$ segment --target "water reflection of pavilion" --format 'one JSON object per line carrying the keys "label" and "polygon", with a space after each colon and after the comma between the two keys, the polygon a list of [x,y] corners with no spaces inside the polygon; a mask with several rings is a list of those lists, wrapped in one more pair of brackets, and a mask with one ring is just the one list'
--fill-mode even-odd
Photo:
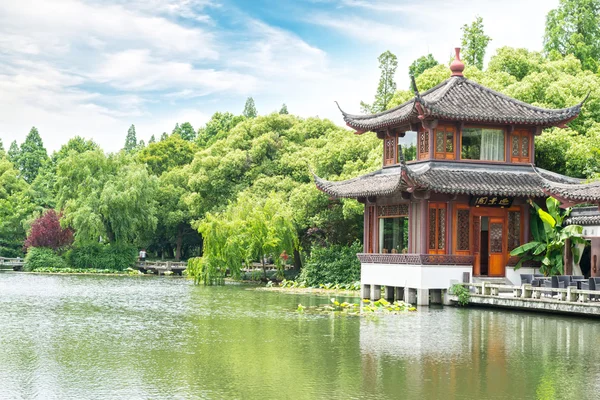
{"label": "water reflection of pavilion", "polygon": [[363,379],[366,386],[386,385],[385,391],[395,390],[403,398],[476,398],[536,398],[540,392],[553,391],[555,398],[591,398],[600,381],[600,368],[595,360],[600,359],[599,333],[600,327],[595,321],[571,318],[550,318],[527,313],[510,313],[485,310],[446,310],[442,312],[434,310],[399,317],[383,318],[376,321],[362,320],[360,327],[360,347],[362,354]]}

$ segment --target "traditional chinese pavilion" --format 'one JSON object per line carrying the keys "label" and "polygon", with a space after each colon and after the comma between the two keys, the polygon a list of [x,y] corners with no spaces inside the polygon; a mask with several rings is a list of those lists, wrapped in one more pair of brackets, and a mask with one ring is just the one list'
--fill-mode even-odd
{"label": "traditional chinese pavilion", "polygon": [[[463,76],[464,65],[456,48],[456,58],[451,65],[451,77],[428,91],[420,94],[415,86],[415,98],[387,111],[370,115],[353,115],[342,111],[345,122],[359,134],[374,132],[383,142],[382,169],[350,180],[334,182],[315,177],[317,187],[334,198],[354,198],[364,204],[364,252],[358,255],[361,262],[361,280],[364,296],[379,297],[381,286],[398,296],[405,292],[415,295],[418,304],[428,304],[430,293],[437,296],[454,281],[463,281],[477,277],[505,277],[515,283],[520,283],[519,273],[534,273],[532,268],[513,271],[517,260],[510,257],[510,251],[529,240],[529,199],[540,201],[551,194],[567,205],[600,203],[600,183],[586,184],[580,180],[534,167],[534,137],[549,127],[561,127],[578,116],[584,102],[562,109],[546,109],[530,105],[497,92],[469,80]],[[411,162],[404,159],[402,144],[410,134],[416,136],[416,154]]]}

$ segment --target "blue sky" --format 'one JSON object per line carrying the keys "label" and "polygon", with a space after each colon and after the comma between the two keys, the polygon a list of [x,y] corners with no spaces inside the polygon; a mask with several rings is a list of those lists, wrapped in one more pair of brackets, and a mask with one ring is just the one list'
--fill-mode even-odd
{"label": "blue sky", "polygon": [[337,100],[348,112],[359,112],[359,100],[372,101],[378,80],[377,55],[388,49],[398,56],[397,82],[399,87],[408,87],[407,68],[415,58],[430,52],[441,62],[449,60],[455,46],[460,45],[461,26],[474,20],[476,15],[483,16],[486,32],[492,37],[487,56],[504,45],[540,50],[546,15],[559,1],[491,0],[468,1],[456,0],[391,1],[341,0],[220,1],[216,0],[0,0],[0,137],[6,146],[15,139],[20,143],[32,126],[37,126],[49,151],[56,150],[70,138],[77,135],[96,140],[106,151],[116,151],[122,147],[129,124],[135,124],[139,140],[171,131],[176,122],[190,121],[195,128],[202,126],[216,110],[241,113],[246,97],[253,96],[260,114],[272,113],[286,103],[290,112],[304,117],[317,116],[329,118],[342,126],[343,122],[333,101]]}

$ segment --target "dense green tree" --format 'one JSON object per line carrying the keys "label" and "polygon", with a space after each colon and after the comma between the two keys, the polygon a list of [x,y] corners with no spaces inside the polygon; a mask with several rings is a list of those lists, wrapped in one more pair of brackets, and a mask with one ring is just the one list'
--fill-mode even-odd
{"label": "dense green tree", "polygon": [[38,131],[35,127],[32,127],[24,142],[20,147],[20,153],[18,157],[17,165],[23,178],[29,183],[33,182],[39,171],[49,160],[48,155]]}
{"label": "dense green tree", "polygon": [[62,146],[58,151],[54,152],[51,158],[53,163],[55,165],[63,159],[72,152],[78,153],[82,153],[88,151],[99,150],[100,146],[92,140],[90,139],[87,140],[79,136],[74,136],[76,137],[70,139],[66,144]]}
{"label": "dense green tree", "polygon": [[294,226],[291,211],[281,196],[273,193],[266,197],[256,198],[247,193],[241,193],[235,203],[231,204],[224,212],[217,214],[208,214],[198,228],[204,239],[204,253],[202,263],[196,268],[191,268],[190,272],[197,283],[211,284],[217,282],[222,282],[225,270],[229,269],[233,276],[239,277],[242,265],[241,260],[247,265],[258,259],[262,262],[265,280],[266,279],[265,258],[272,257],[282,272],[283,260],[279,257],[285,252],[291,255],[298,246],[297,232]]}
{"label": "dense green tree", "polygon": [[462,50],[463,52],[462,59],[468,63],[482,70],[484,58],[487,46],[491,38],[484,33],[483,18],[478,16],[470,25],[464,24],[461,29],[463,33],[461,40]]}
{"label": "dense green tree", "polygon": [[132,124],[128,130],[125,142],[124,149],[126,152],[130,152],[136,149],[138,145],[136,134],[135,126]]}
{"label": "dense green tree", "polygon": [[137,160],[147,165],[150,172],[155,175],[159,176],[165,172],[175,167],[184,165],[189,163],[193,160],[197,147],[194,143],[184,140],[177,134],[173,134],[166,139],[162,141],[148,145],[137,154]]}
{"label": "dense green tree", "polygon": [[289,114],[288,109],[286,104],[284,103],[281,107],[279,111],[279,114]]}
{"label": "dense green tree", "polygon": [[151,235],[156,227],[156,207],[155,194],[158,186],[156,177],[149,175],[144,165],[128,164],[129,159],[122,155],[112,155],[107,157],[103,152],[95,150],[78,154],[72,153],[59,163],[57,170],[57,185],[59,189],[57,197],[57,207],[64,210],[64,222],[74,229],[76,242],[96,242],[100,239],[112,243],[141,243]]}
{"label": "dense green tree", "polygon": [[167,247],[174,248],[174,256],[177,261],[182,258],[186,245],[191,246],[198,245],[200,238],[197,231],[193,229],[191,225],[193,218],[190,208],[186,200],[190,192],[188,183],[190,178],[189,171],[188,166],[175,168],[161,175],[159,179],[159,188],[157,194],[157,201],[158,231],[162,233],[161,242],[156,244],[162,254],[166,251],[170,253]]}
{"label": "dense green tree", "polygon": [[546,18],[546,26],[544,38],[544,51],[553,58],[557,55],[565,56],[568,54],[572,54],[581,61],[583,68],[594,72],[598,71],[600,56],[600,0],[561,0],[558,8],[550,11]]}
{"label": "dense green tree", "polygon": [[247,118],[254,118],[258,116],[256,108],[255,103],[252,97],[248,97],[245,104],[243,112],[243,115]]}
{"label": "dense green tree", "polygon": [[372,105],[361,101],[361,108],[364,113],[376,113],[386,110],[396,90],[395,74],[397,67],[397,57],[388,50],[378,57],[379,67],[381,74],[374,102]]}
{"label": "dense green tree", "polygon": [[7,158],[0,157],[0,256],[11,257],[23,256],[22,249],[26,234],[24,223],[36,209],[35,205],[31,201],[29,184],[21,177],[19,172]]}
{"label": "dense green tree", "polygon": [[0,137],[0,153],[4,154],[5,151],[2,139]]}
{"label": "dense green tree", "polygon": [[514,77],[519,81],[529,74],[540,71],[540,66],[544,61],[540,53],[529,51],[523,48],[502,47],[498,49],[496,53],[491,59],[488,66],[487,72],[492,73],[505,72]]}
{"label": "dense green tree", "polygon": [[156,139],[154,134],[150,136],[152,137],[150,138],[148,143],[151,144],[156,142]]}
{"label": "dense green tree", "polygon": [[16,140],[14,140],[10,145],[7,154],[9,161],[13,163],[17,163],[20,155],[20,149]]}
{"label": "dense green tree", "polygon": [[180,135],[181,138],[188,141],[192,141],[195,140],[196,136],[196,132],[193,127],[189,122],[184,122],[184,123],[180,125],[178,123],[172,133]]}
{"label": "dense green tree", "polygon": [[245,120],[244,116],[236,116],[233,114],[228,112],[222,113],[217,111],[206,124],[205,126],[199,129],[197,137],[197,142],[200,147],[206,147],[212,144],[216,141],[225,137],[236,125]]}
{"label": "dense green tree", "polygon": [[160,140],[161,141],[165,140],[167,139],[169,135],[165,132],[164,131],[161,135]]}
{"label": "dense green tree", "polygon": [[422,74],[426,70],[435,66],[439,64],[439,63],[433,56],[430,52],[428,55],[420,57],[414,61],[409,67],[409,77],[414,76],[415,78]]}

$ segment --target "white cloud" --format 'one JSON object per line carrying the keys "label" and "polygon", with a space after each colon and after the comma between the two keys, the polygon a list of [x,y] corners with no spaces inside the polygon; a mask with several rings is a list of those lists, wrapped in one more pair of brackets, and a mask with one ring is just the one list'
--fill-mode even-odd
{"label": "white cloud", "polygon": [[191,91],[198,95],[205,95],[216,91],[231,90],[237,90],[245,92],[254,86],[255,82],[253,77],[229,71],[218,71],[214,69],[196,69],[191,63],[169,61],[154,59],[147,50],[129,50],[107,55],[99,68],[89,75],[94,80],[123,90],[144,91],[169,90],[169,91],[184,90]]}

